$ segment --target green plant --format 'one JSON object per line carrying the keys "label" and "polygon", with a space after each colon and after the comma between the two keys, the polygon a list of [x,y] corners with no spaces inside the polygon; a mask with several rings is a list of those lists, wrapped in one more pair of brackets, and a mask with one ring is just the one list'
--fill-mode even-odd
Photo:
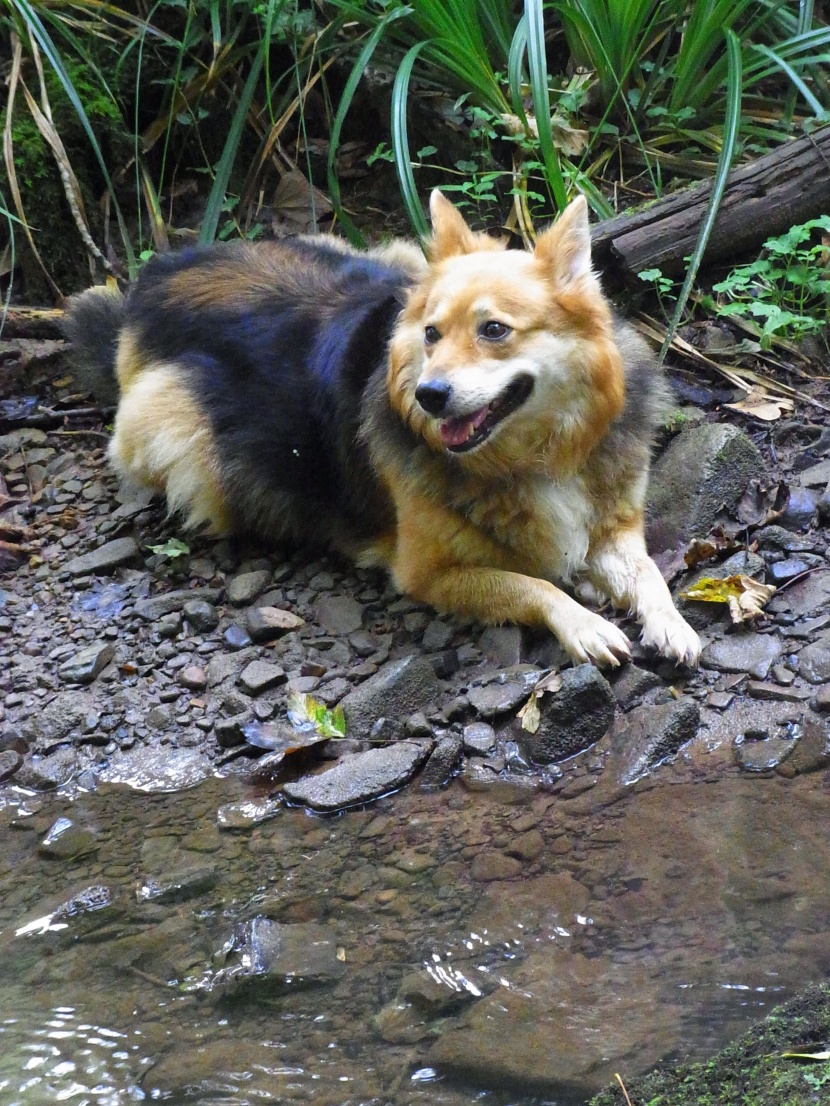
{"label": "green plant", "polygon": [[820,233],[830,234],[830,214],[791,228],[785,235],[768,239],[759,258],[752,263],[735,268],[724,280],[713,286],[713,291],[726,300],[717,304],[717,314],[758,320],[760,324],[760,341],[763,348],[768,348],[773,335],[798,339],[811,334],[823,339],[826,346],[830,340],[830,271],[826,245],[817,239]]}

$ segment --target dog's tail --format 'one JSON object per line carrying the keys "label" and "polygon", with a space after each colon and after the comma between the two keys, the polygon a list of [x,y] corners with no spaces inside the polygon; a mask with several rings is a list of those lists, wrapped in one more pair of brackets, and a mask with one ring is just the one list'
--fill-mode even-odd
{"label": "dog's tail", "polygon": [[124,314],[124,297],[117,289],[106,286],[96,286],[70,298],[68,307],[61,324],[63,332],[73,345],[72,360],[77,382],[81,389],[92,393],[98,402],[106,406],[114,406],[118,400],[118,385],[115,370],[118,337]]}

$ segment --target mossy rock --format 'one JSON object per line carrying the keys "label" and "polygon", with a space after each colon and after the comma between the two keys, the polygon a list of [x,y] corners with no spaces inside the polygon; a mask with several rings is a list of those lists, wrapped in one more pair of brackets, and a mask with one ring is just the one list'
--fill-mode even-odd
{"label": "mossy rock", "polygon": [[[811,986],[802,994],[776,1009],[764,1020],[708,1062],[677,1066],[666,1070],[658,1069],[639,1079],[625,1080],[628,1098],[639,1106],[814,1106],[818,1102],[830,1101],[830,1061],[814,1061],[785,1058],[786,1053],[824,1053],[830,1041],[830,985]],[[627,1106],[621,1088],[615,1087],[595,1097],[589,1106]]]}

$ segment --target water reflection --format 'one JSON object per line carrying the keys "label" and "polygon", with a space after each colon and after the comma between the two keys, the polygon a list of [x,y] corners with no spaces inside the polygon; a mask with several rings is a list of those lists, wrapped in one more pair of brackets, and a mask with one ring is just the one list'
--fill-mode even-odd
{"label": "water reflection", "polygon": [[[212,780],[185,794],[148,795],[109,785],[75,798],[5,794],[0,817],[0,1101],[9,1106],[135,1102],[393,1104],[400,1106],[575,1104],[619,1070],[630,1076],[659,1059],[706,1055],[830,965],[830,850],[824,829],[828,780],[814,775],[794,780],[735,779],[657,788],[596,811],[537,793],[524,804],[506,806],[485,793],[401,794],[331,820],[288,809],[239,831],[216,817],[229,803],[258,804],[264,797],[236,779]],[[277,964],[258,989],[231,994],[210,989],[229,947],[241,948],[255,968]],[[43,841],[62,817],[96,833],[97,852],[63,858],[42,852]],[[516,873],[501,862],[528,831],[540,832],[546,847]],[[323,969],[314,942],[329,949]]]}

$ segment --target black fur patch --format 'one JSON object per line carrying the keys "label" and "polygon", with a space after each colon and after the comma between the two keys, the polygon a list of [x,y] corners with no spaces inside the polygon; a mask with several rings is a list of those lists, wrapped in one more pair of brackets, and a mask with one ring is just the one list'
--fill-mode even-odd
{"label": "black fur patch", "polygon": [[[390,502],[374,475],[368,452],[358,433],[362,395],[372,377],[385,381],[387,344],[405,296],[408,277],[395,268],[319,244],[302,241],[278,244],[280,262],[257,247],[233,246],[189,251],[156,260],[147,267],[127,304],[126,321],[144,357],[184,367],[189,388],[212,422],[227,500],[238,527],[275,540],[285,536],[314,542],[358,542],[376,536],[395,522]],[[264,271],[250,270],[245,295],[199,299],[216,282],[230,285],[229,272],[236,273],[241,257],[255,267],[261,257]]]}
{"label": "black fur patch", "polygon": [[64,335],[73,345],[73,366],[80,389],[93,393],[98,402],[113,407],[118,401],[118,389],[115,374],[115,361],[118,337],[123,320],[124,301],[119,294],[102,287],[96,287],[72,297],[61,324]]}

